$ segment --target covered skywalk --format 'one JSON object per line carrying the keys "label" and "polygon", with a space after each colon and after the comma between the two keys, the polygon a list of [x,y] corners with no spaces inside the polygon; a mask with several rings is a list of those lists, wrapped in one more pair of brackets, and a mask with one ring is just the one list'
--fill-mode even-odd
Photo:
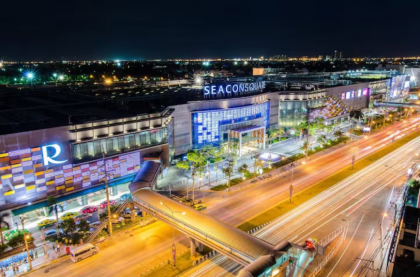
{"label": "covered skywalk", "polygon": [[418,104],[412,103],[394,102],[382,102],[374,101],[374,104],[372,104],[376,107],[406,107],[410,108],[420,109],[420,105]]}
{"label": "covered skywalk", "polygon": [[271,256],[274,265],[284,252],[279,251],[284,245],[280,247],[276,247],[264,241],[214,218],[166,197],[152,190],[161,166],[157,162],[147,161],[141,168],[132,182],[129,186],[134,204],[140,206],[157,218],[171,225],[191,238],[191,242],[192,248],[195,242],[204,244],[220,253],[245,266],[264,256]]}

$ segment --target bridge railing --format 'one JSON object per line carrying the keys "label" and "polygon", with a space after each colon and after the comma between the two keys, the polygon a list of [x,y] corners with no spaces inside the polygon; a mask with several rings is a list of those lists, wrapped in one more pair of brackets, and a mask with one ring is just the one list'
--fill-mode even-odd
{"label": "bridge railing", "polygon": [[136,202],[140,205],[153,212],[164,216],[167,220],[172,222],[179,229],[191,234],[191,233],[198,237],[199,237],[208,242],[209,244],[214,245],[234,255],[243,259],[245,258],[247,262],[251,262],[255,260],[255,258],[251,257],[244,253],[237,250],[233,247],[211,236],[188,224],[159,209],[156,208],[140,200],[136,199],[133,194],[133,201]]}

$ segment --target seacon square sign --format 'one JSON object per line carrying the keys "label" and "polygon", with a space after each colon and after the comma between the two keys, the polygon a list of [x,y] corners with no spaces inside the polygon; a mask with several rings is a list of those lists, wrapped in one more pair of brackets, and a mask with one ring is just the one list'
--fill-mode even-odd
{"label": "seacon square sign", "polygon": [[250,94],[257,92],[261,92],[265,87],[265,81],[260,81],[262,82],[245,83],[223,84],[216,84],[208,85],[204,86],[203,91],[205,97],[224,98],[222,97],[236,96]]}

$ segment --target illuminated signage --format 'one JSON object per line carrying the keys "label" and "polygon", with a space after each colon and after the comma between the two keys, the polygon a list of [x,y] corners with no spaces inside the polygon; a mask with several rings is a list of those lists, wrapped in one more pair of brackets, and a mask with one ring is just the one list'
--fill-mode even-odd
{"label": "illuminated signage", "polygon": [[240,94],[246,92],[252,92],[259,91],[265,88],[265,81],[260,81],[262,82],[246,83],[231,84],[215,85],[210,85],[204,86],[203,92],[204,91],[204,96],[213,95],[221,95]]}
{"label": "illuminated signage", "polygon": [[351,95],[351,94],[350,90],[349,92],[346,92],[346,99],[350,99]]}
{"label": "illuminated signage", "polygon": [[357,96],[358,98],[362,97],[362,90],[360,89],[359,88]]}
{"label": "illuminated signage", "polygon": [[367,96],[368,94],[368,88],[364,88],[366,89],[363,89],[363,96]]}
{"label": "illuminated signage", "polygon": [[[61,164],[67,162],[67,160],[55,160],[53,159],[60,155],[61,151],[61,149],[59,145],[55,144],[51,144],[51,145],[42,146],[43,162],[44,166],[49,165],[49,163],[56,164]],[[54,149],[54,154],[51,156],[49,156],[48,152],[48,148],[50,148]]]}

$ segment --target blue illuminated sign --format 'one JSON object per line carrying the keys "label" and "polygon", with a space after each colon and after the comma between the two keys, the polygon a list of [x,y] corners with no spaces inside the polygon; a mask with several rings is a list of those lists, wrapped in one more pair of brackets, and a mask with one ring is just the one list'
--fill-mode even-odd
{"label": "blue illuminated sign", "polygon": [[[61,149],[59,145],[55,144],[51,144],[51,145],[42,146],[43,164],[46,166],[50,164],[48,163],[55,164],[61,164],[67,162],[67,160],[63,160],[61,161],[52,159],[60,155],[61,151]],[[48,154],[48,148],[53,148],[55,152],[54,153],[51,157]]]}
{"label": "blue illuminated sign", "polygon": [[236,93],[253,92],[263,90],[265,87],[265,81],[260,81],[262,82],[246,83],[231,84],[215,85],[210,85],[204,86],[204,94],[205,96],[212,95],[228,95],[232,93]]}

